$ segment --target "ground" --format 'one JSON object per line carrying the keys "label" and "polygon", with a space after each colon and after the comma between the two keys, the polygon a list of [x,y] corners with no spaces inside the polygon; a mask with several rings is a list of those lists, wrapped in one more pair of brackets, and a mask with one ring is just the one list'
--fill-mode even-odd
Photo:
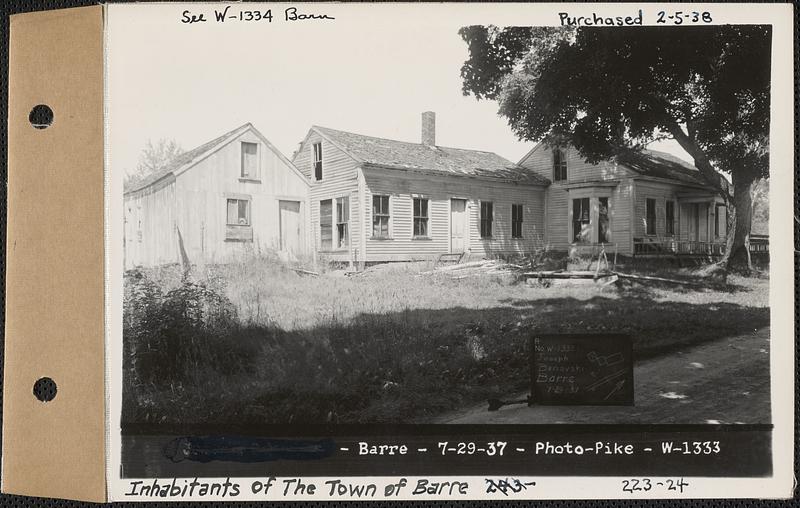
{"label": "ground", "polygon": [[[475,406],[465,411],[454,412],[437,419],[437,423],[521,424],[526,423],[586,423],[597,424],[620,423],[628,424],[637,423],[698,424],[764,423],[768,421],[770,396],[769,369],[769,326],[751,333],[717,340],[670,354],[639,362],[634,366],[635,402],[634,406],[538,406],[516,405],[506,406],[497,411],[489,412],[485,404]],[[524,399],[529,392],[516,394],[512,399]]]}
{"label": "ground", "polygon": [[[693,281],[701,285],[625,281],[602,287],[588,286],[525,284],[517,274],[491,268],[455,275],[424,263],[383,264],[356,275],[318,269],[319,275],[301,275],[275,259],[263,258],[230,265],[195,268],[186,282],[176,266],[126,275],[126,376],[122,422],[166,425],[295,423],[384,423],[462,421],[522,421],[530,415],[538,422],[610,420],[660,423],[666,421],[769,422],[769,280],[763,276],[730,276],[726,282],[697,280],[690,269],[667,266],[633,265],[619,267],[627,272]],[[528,384],[527,342],[532,333],[619,332],[632,336],[635,356],[636,406],[622,410],[509,407],[491,415],[484,410],[487,398],[509,399],[525,392]],[[142,290],[142,280],[155,281],[156,289]],[[209,313],[211,308],[223,308],[222,317]],[[188,306],[182,299],[198,299]]]}

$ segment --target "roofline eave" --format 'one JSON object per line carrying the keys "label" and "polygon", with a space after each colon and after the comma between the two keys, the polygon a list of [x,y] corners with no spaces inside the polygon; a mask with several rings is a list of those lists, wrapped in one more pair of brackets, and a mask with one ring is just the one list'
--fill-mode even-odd
{"label": "roofline eave", "polygon": [[[309,135],[311,131],[316,132],[320,136],[353,160],[355,163],[360,165],[366,162],[353,154],[343,146],[334,140],[329,136],[321,131],[324,127],[313,125],[312,126],[309,132]],[[307,140],[308,136],[307,136],[304,144]]]}
{"label": "roofline eave", "polygon": [[172,171],[175,176],[179,176],[183,173],[229,144],[233,140],[247,130],[252,129],[257,131],[251,123],[247,122],[230,133],[227,138],[202,153],[197,157]]}
{"label": "roofline eave", "polygon": [[[123,193],[123,198],[130,197],[134,195],[142,192],[150,188],[155,186],[165,180],[171,178],[172,181],[166,183],[168,184],[174,182],[176,178],[176,176],[173,172],[169,172],[164,175],[158,179],[142,187],[137,188],[133,190],[125,191]],[[160,188],[155,191],[162,190]]]}
{"label": "roofline eave", "polygon": [[535,144],[533,148],[524,155],[517,163],[518,165],[522,165],[524,161],[526,161],[538,148],[544,144],[544,140],[541,140]]}
{"label": "roofline eave", "polygon": [[685,182],[680,180],[674,179],[657,177],[646,175],[637,174],[637,175],[629,177],[635,180],[640,180],[651,181],[659,183],[666,183],[679,186],[690,187],[710,191],[716,193],[718,192],[711,185],[705,184]]}

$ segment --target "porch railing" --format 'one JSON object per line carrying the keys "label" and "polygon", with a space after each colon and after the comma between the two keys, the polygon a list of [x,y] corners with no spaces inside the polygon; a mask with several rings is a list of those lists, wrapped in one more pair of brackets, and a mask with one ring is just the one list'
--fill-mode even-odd
{"label": "porch railing", "polygon": [[750,244],[749,249],[752,254],[767,254],[769,251],[769,235],[757,235],[751,234],[750,239]]}
{"label": "porch railing", "polygon": [[[726,249],[726,242],[724,238],[717,241],[693,241],[668,238],[660,238],[656,239],[650,238],[634,238],[634,255],[689,255],[719,257],[724,256]],[[749,249],[752,254],[765,254],[769,252],[769,238],[765,235],[751,235]]]}
{"label": "porch railing", "polygon": [[695,241],[674,239],[666,239],[634,238],[634,255],[685,255],[708,256],[716,257],[724,254],[726,246],[724,242]]}

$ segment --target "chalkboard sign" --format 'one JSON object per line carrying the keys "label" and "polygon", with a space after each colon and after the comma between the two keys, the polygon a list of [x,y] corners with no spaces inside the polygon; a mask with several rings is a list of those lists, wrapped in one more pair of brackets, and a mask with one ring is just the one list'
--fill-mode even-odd
{"label": "chalkboard sign", "polygon": [[629,336],[617,334],[561,334],[534,336],[531,341],[531,385],[533,403],[549,405],[633,405],[634,390],[633,375],[632,343]]}

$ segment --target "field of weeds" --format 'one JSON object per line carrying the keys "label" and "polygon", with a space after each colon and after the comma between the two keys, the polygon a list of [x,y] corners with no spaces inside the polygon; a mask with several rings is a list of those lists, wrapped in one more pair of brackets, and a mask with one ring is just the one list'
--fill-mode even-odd
{"label": "field of weeds", "polygon": [[[319,275],[298,274],[277,259],[263,258],[230,265],[209,266],[184,278],[178,266],[126,272],[123,424],[178,425],[257,425],[275,423],[395,423],[424,422],[452,409],[523,390],[528,382],[527,340],[533,333],[620,332],[631,334],[637,359],[662,355],[683,347],[745,333],[769,324],[768,278],[730,276],[726,282],[709,282],[702,287],[626,281],[609,287],[525,284],[515,272],[492,271],[459,278],[445,270],[434,270],[430,263],[378,264],[359,274],[318,270]],[[690,269],[650,266],[625,268],[630,272],[690,279]]]}

